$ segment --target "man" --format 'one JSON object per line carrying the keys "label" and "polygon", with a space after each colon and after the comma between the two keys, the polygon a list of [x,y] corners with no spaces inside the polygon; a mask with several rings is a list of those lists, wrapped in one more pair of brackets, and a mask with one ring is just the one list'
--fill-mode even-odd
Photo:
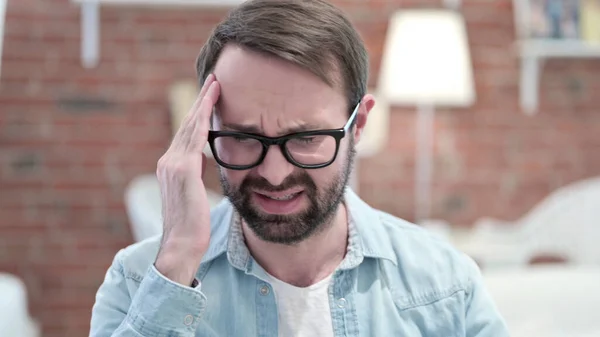
{"label": "man", "polygon": [[[117,254],[97,295],[91,323],[91,337],[124,336],[412,336],[464,336],[491,337],[508,336],[505,326],[484,288],[476,265],[469,259],[416,226],[369,207],[346,186],[354,158],[356,144],[360,139],[375,100],[366,93],[368,56],[359,35],[338,9],[322,0],[252,0],[233,10],[212,34],[198,57],[197,72],[203,83],[200,95],[164,156],[158,162],[157,175],[162,188],[164,235],[130,246]],[[228,199],[210,211],[201,175],[206,162],[201,151],[208,142],[219,166],[222,188]]]}

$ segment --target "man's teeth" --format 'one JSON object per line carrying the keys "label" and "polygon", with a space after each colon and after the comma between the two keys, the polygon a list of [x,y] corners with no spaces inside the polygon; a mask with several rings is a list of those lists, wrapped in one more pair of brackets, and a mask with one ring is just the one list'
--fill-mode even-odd
{"label": "man's teeth", "polygon": [[298,194],[296,193],[288,195],[284,196],[278,197],[269,196],[265,196],[271,199],[281,201],[285,201],[290,200]]}

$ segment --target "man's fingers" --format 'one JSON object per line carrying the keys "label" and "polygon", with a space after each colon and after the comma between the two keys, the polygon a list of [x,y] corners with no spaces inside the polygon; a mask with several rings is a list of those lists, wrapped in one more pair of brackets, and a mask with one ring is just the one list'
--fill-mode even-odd
{"label": "man's fingers", "polygon": [[198,115],[195,121],[196,124],[193,132],[191,136],[191,140],[190,145],[195,148],[203,149],[207,143],[208,133],[210,126],[210,120],[214,106],[218,99],[220,94],[220,87],[218,81],[213,81],[204,96],[197,111]]}
{"label": "man's fingers", "polygon": [[206,171],[207,161],[206,155],[202,151],[202,170],[201,177],[204,178],[204,175]]}
{"label": "man's fingers", "polygon": [[199,100],[196,101],[199,102],[200,102],[208,90],[208,89],[212,83],[215,79],[215,75],[211,73],[211,74],[208,75],[203,85],[199,94]]}
{"label": "man's fingers", "polygon": [[202,101],[202,100],[215,78],[214,74],[209,74],[206,79],[200,92],[192,106],[182,121],[177,133],[174,138],[174,142],[176,142],[186,146],[190,143],[190,139],[194,129],[196,125],[196,121],[198,118],[198,110]]}
{"label": "man's fingers", "polygon": [[213,74],[209,74],[206,79],[202,87],[200,92],[190,110],[188,114],[186,119],[190,126],[193,126],[197,117],[199,108],[202,101],[208,90],[216,78]]}
{"label": "man's fingers", "polygon": [[213,74],[209,74],[206,79],[197,97],[188,114],[191,120],[193,116],[197,111],[200,105],[202,100],[211,84],[214,82],[215,77]]}

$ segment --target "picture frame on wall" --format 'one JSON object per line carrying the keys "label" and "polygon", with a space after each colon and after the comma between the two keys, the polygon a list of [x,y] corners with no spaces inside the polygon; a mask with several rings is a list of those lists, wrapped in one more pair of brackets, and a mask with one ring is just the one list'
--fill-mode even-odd
{"label": "picture frame on wall", "polygon": [[524,0],[529,2],[530,13],[529,22],[530,32],[531,38],[554,39],[579,39],[581,35],[580,31],[581,23],[580,25],[581,2],[586,0]]}

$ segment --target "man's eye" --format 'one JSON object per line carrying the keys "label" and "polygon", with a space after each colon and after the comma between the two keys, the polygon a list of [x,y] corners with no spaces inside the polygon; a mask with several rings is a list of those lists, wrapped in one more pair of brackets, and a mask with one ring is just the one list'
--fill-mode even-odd
{"label": "man's eye", "polygon": [[236,142],[245,143],[247,143],[253,140],[252,138],[245,137],[239,136],[235,136],[233,137]]}
{"label": "man's eye", "polygon": [[307,143],[312,143],[314,141],[315,137],[303,137],[295,139],[299,142],[309,144]]}

